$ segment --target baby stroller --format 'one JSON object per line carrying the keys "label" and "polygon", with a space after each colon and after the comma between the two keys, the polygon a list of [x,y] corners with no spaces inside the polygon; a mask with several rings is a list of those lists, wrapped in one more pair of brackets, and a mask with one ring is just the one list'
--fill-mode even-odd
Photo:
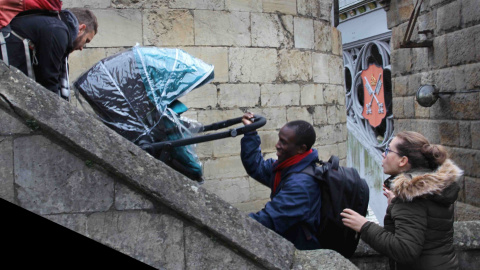
{"label": "baby stroller", "polygon": [[73,85],[90,105],[100,119],[108,126],[152,155],[193,180],[203,182],[203,176],[201,164],[195,152],[195,144],[235,136],[258,129],[267,123],[264,117],[257,116],[253,124],[216,133],[203,135],[196,135],[200,133],[224,128],[241,123],[241,117],[211,124],[205,126],[197,121],[181,116],[188,108],[177,99],[214,79],[213,66],[193,57],[182,50],[165,48],[136,46],[132,48],[101,60],[77,79]]}

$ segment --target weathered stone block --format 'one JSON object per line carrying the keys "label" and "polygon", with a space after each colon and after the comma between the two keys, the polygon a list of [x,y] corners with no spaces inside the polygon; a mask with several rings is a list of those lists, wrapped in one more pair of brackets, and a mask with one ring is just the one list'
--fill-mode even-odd
{"label": "weathered stone block", "polygon": [[333,2],[331,1],[325,0],[327,1],[320,1],[320,17],[319,19],[329,22],[333,21],[332,20],[332,8]]}
{"label": "weathered stone block", "polygon": [[405,23],[391,29],[392,31],[392,36],[390,41],[391,47],[394,51],[395,50],[399,49],[405,35],[405,33],[407,29],[408,23]]}
{"label": "weathered stone block", "polygon": [[275,81],[278,74],[277,61],[277,53],[275,49],[240,48],[229,48],[229,66],[230,70],[229,74],[230,82],[262,82],[267,83]]}
{"label": "weathered stone block", "polygon": [[480,191],[480,180],[479,178],[465,177],[465,202],[472,205],[476,206],[480,206],[480,198],[478,195]]}
{"label": "weathered stone block", "polygon": [[411,71],[412,69],[412,60],[411,49],[402,49],[400,50],[396,50],[392,51],[391,56],[392,72],[392,76],[395,77],[400,76],[400,75]]}
{"label": "weathered stone block", "polygon": [[[328,54],[314,53],[312,54],[313,68],[313,81],[317,83],[329,83],[330,81],[329,74],[330,76],[329,63],[330,58]],[[343,72],[339,75],[339,76],[343,75]]]}
{"label": "weathered stone block", "polygon": [[142,16],[141,11],[130,9],[101,9],[92,11],[97,17],[99,27],[98,32],[93,40],[89,43],[87,47],[120,47],[133,46],[137,43],[142,43]]}
{"label": "weathered stone block", "polygon": [[186,95],[179,99],[180,101],[184,103],[187,107],[192,108],[208,109],[215,108],[217,104],[217,89],[215,85],[211,84],[207,84],[197,89],[195,89]]}
{"label": "weathered stone block", "polygon": [[295,260],[293,264],[292,270],[315,269],[320,266],[323,269],[352,269],[350,270],[358,269],[352,262],[346,259],[341,255],[335,251],[326,249],[321,250],[301,251],[300,250],[296,251],[295,256]]}
{"label": "weathered stone block", "polygon": [[393,82],[393,97],[403,97],[407,95],[408,81],[408,77],[406,76],[400,76],[402,77],[398,77],[392,78]]}
{"label": "weathered stone block", "polygon": [[[260,129],[262,130],[279,130],[287,121],[286,111],[287,107],[279,108],[270,108],[266,107],[268,108],[262,108],[258,113],[266,118],[267,122],[265,126]],[[254,112],[255,114],[255,111],[251,111]]]}
{"label": "weathered stone block", "polygon": [[332,54],[342,56],[343,53],[342,48],[342,36],[340,32],[337,28],[331,27],[331,33],[332,31],[331,40]]}
{"label": "weathered stone block", "polygon": [[411,96],[412,94],[412,96],[416,95],[417,90],[419,89],[422,84],[421,79],[422,81],[422,76],[426,75],[423,73],[420,74],[416,73],[418,74],[413,74],[408,76],[408,86],[406,91],[406,95]]}
{"label": "weathered stone block", "polygon": [[405,121],[411,121],[411,125],[410,127],[412,131],[416,131],[424,135],[430,142],[431,143],[436,144],[440,144],[440,140],[439,121],[425,120],[408,120],[408,119]]}
{"label": "weathered stone block", "polygon": [[475,46],[472,46],[472,42],[473,28],[469,28],[463,30],[457,31],[446,35],[446,43],[448,54],[448,65],[452,66],[460,64],[467,63],[473,60],[475,55]]}
{"label": "weathered stone block", "polygon": [[112,4],[112,7],[117,8],[141,9],[150,9],[163,8],[167,8],[168,6],[169,1],[167,0],[115,0],[111,0]]}
{"label": "weathered stone block", "polygon": [[[314,109],[313,118],[313,124],[316,125],[325,125],[328,123],[327,114],[327,106],[316,106],[312,109]],[[317,136],[318,138],[318,133]]]}
{"label": "weathered stone block", "polygon": [[312,56],[311,52],[306,51],[290,50],[281,50],[279,54],[280,56],[280,63],[279,70],[281,78],[285,81],[312,81]]}
{"label": "weathered stone block", "polygon": [[454,74],[456,90],[459,91],[463,91],[473,89],[480,87],[480,63],[474,63],[476,64],[465,65],[454,68],[455,73]]}
{"label": "weathered stone block", "polygon": [[324,96],[324,100],[325,104],[336,104],[337,102],[338,97],[338,93],[342,93],[345,91],[344,90],[343,86],[337,85],[326,85],[323,92]]}
{"label": "weathered stone block", "polygon": [[127,186],[117,181],[115,185],[115,209],[120,210],[126,210],[149,209],[154,209],[153,203],[142,194],[135,190],[130,188]]}
{"label": "weathered stone block", "polygon": [[452,148],[448,148],[449,153],[451,158],[460,168],[464,170],[464,175],[466,176],[478,178],[480,177],[480,168],[478,165],[480,161],[480,151],[472,149]]}
{"label": "weathered stone block", "polygon": [[213,82],[228,82],[228,49],[220,47],[183,47],[182,49],[193,56],[197,57],[197,58],[202,60],[207,63],[214,65],[214,72],[215,77]]}
{"label": "weathered stone block", "polygon": [[300,101],[301,105],[322,105],[325,103],[324,100],[324,92],[323,85],[319,84],[307,84],[301,86],[300,93],[301,94]]}
{"label": "weathered stone block", "polygon": [[213,144],[213,156],[216,157],[222,157],[226,156],[239,155],[240,151],[240,141],[243,136],[236,136],[238,137],[231,138],[227,138],[219,140],[216,140]]}
{"label": "weathered stone block", "polygon": [[233,109],[229,110],[204,110],[198,111],[198,121],[205,124],[209,124],[212,123],[226,120],[234,118],[240,117],[245,113],[238,109]]}
{"label": "weathered stone block", "polygon": [[30,128],[25,125],[22,121],[12,116],[5,111],[4,111],[2,107],[0,107],[0,135],[6,135],[4,136],[15,134],[27,134],[31,132]]}
{"label": "weathered stone block", "polygon": [[344,78],[343,73],[343,61],[342,57],[335,55],[331,55],[327,58],[329,58],[328,69],[329,82],[333,84],[341,84],[343,85]]}
{"label": "weathered stone block", "polygon": [[422,106],[418,104],[419,103],[415,101],[414,103],[415,109],[415,118],[419,119],[420,118],[429,118],[430,116],[430,108],[426,107],[422,107]]}
{"label": "weathered stone block", "polygon": [[218,102],[221,108],[240,107],[254,107],[259,104],[260,96],[260,86],[257,84],[221,84],[219,88]]}
{"label": "weathered stone block", "polygon": [[196,152],[199,158],[208,158],[213,157],[213,141],[209,141],[211,142],[207,142],[201,143],[196,145]]}
{"label": "weathered stone block", "polygon": [[300,97],[300,86],[297,84],[263,84],[261,87],[261,105],[270,107],[273,106],[288,106],[299,105]]}
{"label": "weathered stone block", "polygon": [[[35,213],[44,214],[76,212],[107,211],[113,204],[114,187],[112,179],[104,173],[89,167],[91,162],[81,160],[42,136],[19,137],[14,140],[14,160],[16,192],[19,205]],[[47,171],[43,168],[53,168]]]}
{"label": "weathered stone block", "polygon": [[462,94],[458,93],[451,96],[448,100],[448,106],[443,108],[448,112],[455,118],[453,119],[465,120],[469,119],[472,120],[476,120],[480,114],[480,93],[470,93]]}
{"label": "weathered stone block", "polygon": [[81,51],[76,51],[72,52],[69,56],[69,76],[71,82],[75,81],[82,73],[87,71],[95,64],[101,60],[107,57],[105,49],[101,48],[87,48]]}
{"label": "weathered stone block", "polygon": [[87,222],[87,235],[93,239],[103,243],[158,269],[182,269],[185,264],[183,223],[178,219],[168,215],[138,211],[122,211],[120,212],[101,212],[95,213],[89,216]]}
{"label": "weathered stone block", "polygon": [[431,61],[432,67],[436,69],[445,67],[448,64],[447,55],[446,37],[445,35],[441,35],[443,36],[435,37],[433,40],[433,48],[431,49],[432,53],[432,57],[433,59]]}
{"label": "weathered stone block", "polygon": [[194,21],[191,11],[186,10],[155,9],[147,11],[144,15],[143,31],[144,33],[144,45],[165,46],[194,45],[194,27],[193,29]]}
{"label": "weathered stone block", "polygon": [[289,48],[293,47],[293,33],[294,31],[293,16],[289,15],[268,14],[260,13],[251,13],[251,25],[252,45],[259,47],[276,47]]}
{"label": "weathered stone block", "polygon": [[454,2],[438,7],[437,12],[437,27],[434,33],[437,35],[453,30],[461,26],[461,1],[454,1]]}
{"label": "weathered stone block", "polygon": [[413,71],[423,71],[428,69],[429,65],[428,52],[428,48],[417,48],[412,50]]}
{"label": "weathered stone block", "polygon": [[262,10],[262,3],[261,1],[253,0],[225,0],[225,10],[240,11],[257,12],[261,12]]}
{"label": "weathered stone block", "polygon": [[308,49],[313,49],[314,47],[314,35],[313,20],[311,19],[303,18],[299,17],[295,17],[294,20],[294,36],[295,48]]}
{"label": "weathered stone block", "polygon": [[331,125],[334,124],[336,124],[340,122],[338,111],[336,107],[337,106],[326,106],[327,116],[327,123]]}
{"label": "weathered stone block", "polygon": [[193,227],[189,226],[185,228],[185,262],[186,270],[203,269],[214,269],[221,265],[225,265],[228,269],[242,269],[251,270],[260,268],[247,259],[242,257],[231,249],[222,245],[220,239],[206,235]]}
{"label": "weathered stone block", "polygon": [[169,7],[172,8],[178,8],[195,9],[199,9],[218,10],[222,10],[225,8],[225,4],[223,0],[197,0],[193,1],[189,0],[172,0],[170,1],[169,2]]}
{"label": "weathered stone block", "polygon": [[472,121],[471,123],[470,121],[470,126],[472,142],[472,146],[470,146],[474,149],[480,150],[480,121]]}
{"label": "weathered stone block", "polygon": [[404,97],[394,97],[392,101],[392,112],[395,118],[399,119],[404,118],[405,118],[404,105]]}
{"label": "weathered stone block", "polygon": [[461,14],[462,20],[464,25],[478,24],[480,21],[480,19],[478,15],[480,14],[480,6],[477,0],[462,0],[461,3]]}
{"label": "weathered stone block", "polygon": [[[337,104],[343,106],[344,108],[346,101],[346,95],[347,91],[345,87],[342,87],[342,89],[338,88],[340,90],[338,91],[337,92]],[[346,110],[345,111],[346,113]]]}
{"label": "weathered stone block", "polygon": [[75,7],[93,9],[106,8],[110,7],[111,0],[84,0],[80,1],[76,0],[62,0],[62,9],[74,8]]}
{"label": "weathered stone block", "polygon": [[326,145],[332,145],[336,143],[337,142],[345,141],[347,135],[343,136],[342,125],[336,125],[327,125],[318,127],[314,127],[317,135],[317,139],[315,144],[317,145],[317,144],[321,146]]}
{"label": "weathered stone block", "polygon": [[413,122],[409,119],[401,119],[397,118],[394,114],[395,118],[395,131],[402,131],[413,130],[412,125]]}
{"label": "weathered stone block", "polygon": [[316,18],[321,16],[320,9],[320,2],[322,1],[314,0],[298,0],[297,2],[297,6],[298,14],[303,16],[312,17]]}
{"label": "weathered stone block", "polygon": [[[14,202],[14,170],[13,172],[14,167],[13,160],[13,139],[9,137],[4,137],[0,136],[0,198],[1,198],[12,203]],[[0,113],[2,112],[0,109]]]}
{"label": "weathered stone block", "polygon": [[290,107],[288,108],[287,109],[287,120],[288,122],[296,120],[303,120],[312,124],[313,122],[313,116],[306,107]]}
{"label": "weathered stone block", "polygon": [[250,18],[249,13],[233,11],[229,12],[202,10],[195,10],[194,13],[195,41],[195,45],[206,45],[245,46],[251,46],[250,23]]}
{"label": "weathered stone block", "polygon": [[233,204],[250,200],[250,189],[249,184],[248,177],[241,177],[243,178],[225,179],[218,179],[206,180],[202,186],[211,192],[217,195],[228,203]]}
{"label": "weathered stone block", "polygon": [[460,121],[459,124],[459,133],[460,131],[459,138],[459,146],[461,147],[468,148],[472,147],[472,143],[471,130],[470,125],[471,127],[471,121]]}
{"label": "weathered stone block", "polygon": [[236,178],[245,176],[245,171],[243,167],[242,163],[239,157],[235,156],[236,157],[225,157],[213,159],[206,160],[204,163],[204,177],[207,179],[221,179]]}
{"label": "weathered stone block", "polygon": [[455,71],[454,73],[455,68],[446,68],[448,69],[443,69],[435,71],[433,75],[434,77],[435,82],[435,86],[437,87],[440,92],[449,91],[454,91],[456,86],[455,83],[455,75],[454,77]]}
{"label": "weathered stone block", "polygon": [[297,11],[296,0],[263,0],[263,11],[269,13],[274,13],[278,12],[287,14],[296,15]]}
{"label": "weathered stone block", "polygon": [[471,28],[473,28],[473,33],[474,39],[475,41],[473,45],[475,46],[475,61],[480,62],[480,25],[477,25]]}
{"label": "weathered stone block", "polygon": [[458,122],[454,121],[442,121],[438,123],[439,125],[440,144],[442,145],[449,146],[458,146],[459,144],[459,136],[460,138]]}

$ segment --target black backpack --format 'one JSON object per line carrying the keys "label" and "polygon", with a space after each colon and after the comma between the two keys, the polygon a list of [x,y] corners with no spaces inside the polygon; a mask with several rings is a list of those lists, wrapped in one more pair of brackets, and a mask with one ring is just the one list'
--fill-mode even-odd
{"label": "black backpack", "polygon": [[[360,238],[360,234],[349,228],[343,225],[340,214],[345,208],[349,208],[366,217],[368,207],[369,197],[369,188],[365,180],[360,177],[356,169],[352,168],[339,166],[339,158],[332,155],[328,162],[318,161],[319,165],[315,166],[309,166],[301,172],[312,176],[320,183],[321,193],[321,223],[318,231],[315,235],[323,249],[331,249],[337,251],[345,257],[349,258],[354,254]],[[308,230],[305,226],[303,230]]]}

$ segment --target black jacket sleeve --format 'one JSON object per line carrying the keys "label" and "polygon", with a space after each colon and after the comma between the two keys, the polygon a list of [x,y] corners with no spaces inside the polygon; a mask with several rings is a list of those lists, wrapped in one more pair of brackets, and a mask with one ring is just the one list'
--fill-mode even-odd
{"label": "black jacket sleeve", "polygon": [[42,38],[37,41],[36,45],[36,56],[38,61],[38,65],[35,68],[36,81],[48,89],[56,93],[58,93],[61,89],[61,83],[60,78],[64,68],[65,62],[64,64],[68,42],[68,34],[66,28],[53,26],[48,28],[46,27],[42,28]]}

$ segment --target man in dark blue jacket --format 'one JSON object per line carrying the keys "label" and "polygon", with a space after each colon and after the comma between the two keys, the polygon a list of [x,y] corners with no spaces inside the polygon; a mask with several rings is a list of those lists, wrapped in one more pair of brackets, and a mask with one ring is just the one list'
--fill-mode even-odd
{"label": "man in dark blue jacket", "polygon": [[[319,242],[314,236],[320,224],[321,193],[319,185],[314,178],[301,172],[308,166],[313,166],[318,158],[317,150],[311,148],[315,141],[316,135],[312,125],[304,121],[292,121],[283,126],[279,133],[279,139],[276,145],[278,160],[270,159],[264,161],[260,146],[260,138],[256,132],[246,133],[241,141],[241,156],[242,162],[248,174],[253,178],[271,189],[271,201],[267,203],[263,209],[256,213],[251,213],[250,216],[267,227],[273,230],[294,244],[297,249],[308,250],[320,248]],[[251,124],[253,113],[246,113],[241,121],[246,125]]]}

